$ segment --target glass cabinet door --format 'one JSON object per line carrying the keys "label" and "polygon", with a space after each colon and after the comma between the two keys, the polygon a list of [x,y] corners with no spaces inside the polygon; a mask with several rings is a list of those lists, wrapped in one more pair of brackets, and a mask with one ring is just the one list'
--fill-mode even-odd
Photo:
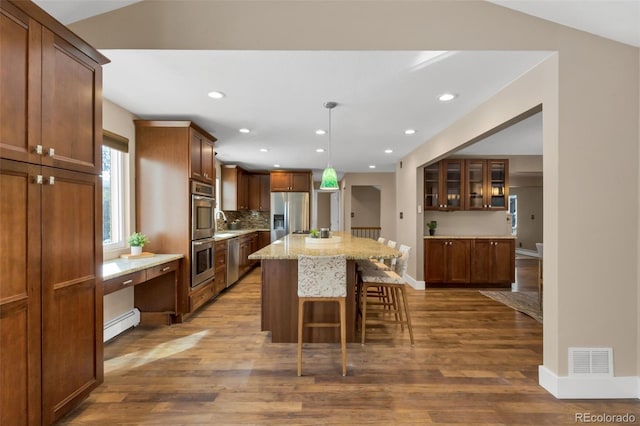
{"label": "glass cabinet door", "polygon": [[441,208],[448,210],[461,210],[463,207],[463,200],[462,196],[463,186],[463,168],[464,160],[442,160],[444,176],[443,177],[443,193],[446,194],[446,200],[441,200],[446,203]]}
{"label": "glass cabinet door", "polygon": [[507,210],[508,192],[508,173],[506,160],[487,160],[489,173],[488,180],[490,193],[488,199],[488,208],[499,210]]}
{"label": "glass cabinet door", "polygon": [[424,210],[440,210],[440,204],[439,193],[440,189],[440,163],[435,163],[424,168],[424,176],[425,180],[424,185]]}
{"label": "glass cabinet door", "polygon": [[486,169],[487,167],[486,160],[467,160],[467,169],[466,174],[467,178],[466,207],[469,210],[485,209],[487,204],[485,197],[485,187]]}

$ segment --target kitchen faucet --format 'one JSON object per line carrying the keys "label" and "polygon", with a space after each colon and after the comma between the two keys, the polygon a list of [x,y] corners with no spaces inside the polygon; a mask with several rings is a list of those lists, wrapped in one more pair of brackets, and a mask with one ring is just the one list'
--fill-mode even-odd
{"label": "kitchen faucet", "polygon": [[225,214],[222,210],[218,210],[217,212],[216,210],[215,217],[213,217],[217,220],[220,215],[221,215],[225,224],[227,223],[227,219]]}

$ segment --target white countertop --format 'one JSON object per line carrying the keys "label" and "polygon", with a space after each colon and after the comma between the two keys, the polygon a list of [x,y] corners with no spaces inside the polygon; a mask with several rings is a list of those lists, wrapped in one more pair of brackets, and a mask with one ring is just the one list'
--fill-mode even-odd
{"label": "white countertop", "polygon": [[165,263],[185,257],[181,254],[156,254],[152,257],[147,257],[136,259],[126,259],[120,258],[109,260],[104,262],[102,268],[102,275],[104,280],[107,280],[142,270]]}

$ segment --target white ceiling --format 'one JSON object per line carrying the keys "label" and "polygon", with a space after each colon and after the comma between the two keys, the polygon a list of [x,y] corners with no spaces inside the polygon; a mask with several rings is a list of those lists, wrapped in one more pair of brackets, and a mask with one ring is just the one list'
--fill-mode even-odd
{"label": "white ceiling", "polygon": [[[224,162],[239,163],[250,169],[266,169],[274,167],[312,169],[318,172],[327,165],[328,153],[315,153],[316,148],[327,147],[329,136],[318,136],[313,132],[319,128],[328,129],[328,112],[323,106],[324,101],[336,101],[339,105],[332,112],[332,163],[339,172],[393,171],[399,159],[470,111],[548,56],[549,52],[379,52],[166,51],[101,50],[112,62],[104,67],[104,97],[144,119],[191,119],[217,137],[218,158]],[[639,1],[543,1],[493,2],[575,27],[565,19],[579,16],[579,22],[590,26],[582,29],[610,37],[593,23],[603,22],[606,28],[619,30],[640,4]],[[464,154],[511,155],[542,155],[541,118],[532,118],[466,149]],[[89,0],[79,1],[35,0],[38,4],[63,23],[69,23],[136,2]],[[437,95],[448,91],[458,93],[459,97],[448,103],[438,102]],[[635,17],[637,38],[626,42],[640,46],[640,13]],[[212,90],[220,90],[228,96],[215,101],[205,95]],[[592,6],[606,2],[610,14]],[[619,20],[609,20],[615,11],[625,12]],[[406,128],[416,128],[417,134],[408,136],[403,133]],[[253,130],[248,134],[238,133],[241,126]],[[393,153],[385,154],[384,149],[392,149]]]}

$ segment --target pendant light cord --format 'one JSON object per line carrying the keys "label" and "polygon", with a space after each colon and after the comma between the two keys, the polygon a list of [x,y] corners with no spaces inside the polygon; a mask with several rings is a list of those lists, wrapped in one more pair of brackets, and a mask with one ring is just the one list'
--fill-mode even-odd
{"label": "pendant light cord", "polygon": [[337,106],[337,102],[329,101],[324,103],[324,107],[328,109],[329,111],[329,131],[328,152],[328,167],[332,167],[331,145],[332,139],[332,121],[331,116],[332,116],[331,112],[333,108]]}

